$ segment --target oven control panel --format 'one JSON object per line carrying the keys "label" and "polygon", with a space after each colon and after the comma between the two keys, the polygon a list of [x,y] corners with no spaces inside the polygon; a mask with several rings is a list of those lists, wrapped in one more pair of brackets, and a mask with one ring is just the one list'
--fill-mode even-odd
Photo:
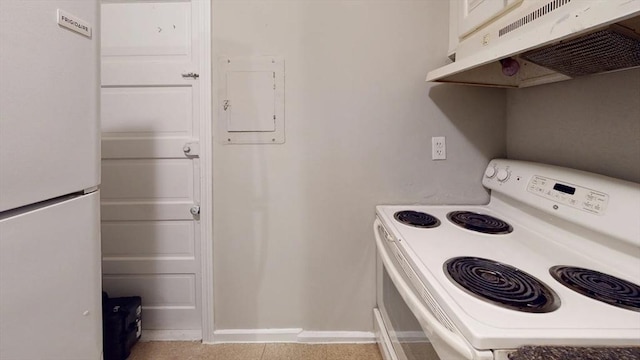
{"label": "oven control panel", "polygon": [[590,189],[578,186],[543,176],[535,175],[531,177],[527,187],[527,191],[556,202],[575,208],[600,215],[605,212],[609,199],[607,194]]}
{"label": "oven control panel", "polygon": [[640,228],[637,224],[640,213],[640,183],[631,182],[602,175],[553,165],[508,159],[493,159],[489,163],[482,177],[482,184],[491,191],[491,202],[498,204],[505,202],[513,202],[514,206],[527,205],[551,215],[552,219],[556,217],[627,243],[640,248]]}

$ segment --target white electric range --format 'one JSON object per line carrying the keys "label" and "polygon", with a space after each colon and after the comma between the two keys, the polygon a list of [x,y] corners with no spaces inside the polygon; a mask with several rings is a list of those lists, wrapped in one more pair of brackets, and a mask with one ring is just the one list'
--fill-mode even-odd
{"label": "white electric range", "polygon": [[376,321],[379,344],[386,359],[504,359],[517,348],[526,345],[614,346],[640,346],[640,185],[580,171],[520,161],[495,159],[491,161],[483,178],[483,185],[492,190],[490,204],[477,206],[378,206],[374,229],[378,251],[378,279]]}

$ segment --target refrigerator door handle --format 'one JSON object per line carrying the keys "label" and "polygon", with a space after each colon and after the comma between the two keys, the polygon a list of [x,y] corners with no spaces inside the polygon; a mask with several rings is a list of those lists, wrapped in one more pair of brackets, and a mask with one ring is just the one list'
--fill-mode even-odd
{"label": "refrigerator door handle", "polygon": [[95,192],[99,190],[99,186],[95,186],[83,190],[83,192],[85,195],[88,194]]}

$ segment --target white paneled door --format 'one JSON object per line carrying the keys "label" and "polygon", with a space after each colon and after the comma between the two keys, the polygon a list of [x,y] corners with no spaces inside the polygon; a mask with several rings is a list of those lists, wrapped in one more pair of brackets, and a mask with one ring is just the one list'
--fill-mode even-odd
{"label": "white paneled door", "polygon": [[102,104],[102,220],[103,286],[110,296],[143,296],[143,329],[199,333],[201,329],[202,314],[201,293],[201,237],[199,213],[201,187],[200,162],[200,89],[198,74],[200,53],[198,34],[199,5],[190,1],[102,1]]}

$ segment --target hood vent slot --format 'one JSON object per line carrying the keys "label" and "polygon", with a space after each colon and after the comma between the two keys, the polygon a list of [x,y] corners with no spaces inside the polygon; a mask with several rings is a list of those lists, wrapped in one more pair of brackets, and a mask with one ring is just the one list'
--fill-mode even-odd
{"label": "hood vent slot", "polygon": [[500,38],[501,37],[531,22],[539,18],[544,16],[560,7],[565,5],[571,2],[573,0],[554,0],[521,18],[506,26],[500,29],[498,33]]}
{"label": "hood vent slot", "polygon": [[620,26],[612,27],[583,36],[539,49],[524,53],[521,57],[535,64],[551,69],[567,76],[574,77],[640,66],[640,37],[632,31]]}

